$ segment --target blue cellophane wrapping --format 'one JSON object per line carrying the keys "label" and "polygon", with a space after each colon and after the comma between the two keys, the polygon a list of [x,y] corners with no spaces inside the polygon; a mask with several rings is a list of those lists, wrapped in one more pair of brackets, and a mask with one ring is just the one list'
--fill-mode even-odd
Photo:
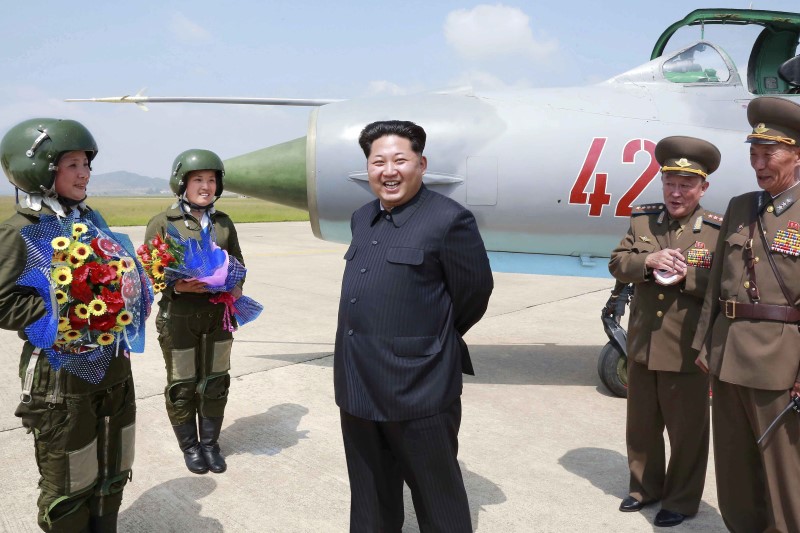
{"label": "blue cellophane wrapping", "polygon": [[[224,250],[218,247],[214,241],[210,225],[201,231],[199,240],[189,237],[183,238],[173,224],[168,224],[167,233],[169,237],[182,246],[184,255],[183,262],[178,268],[169,267],[165,268],[165,281],[169,286],[181,279],[198,279],[211,276],[228,261],[227,273],[224,283],[217,285],[210,285],[206,288],[212,293],[229,292],[245,277],[247,270],[238,259],[230,255]],[[242,296],[234,302],[236,310],[234,314],[240,327],[256,319],[263,310],[263,306],[251,297]]]}
{"label": "blue cellophane wrapping", "polygon": [[[47,312],[43,317],[26,327],[25,332],[30,342],[46,354],[51,366],[56,370],[62,368],[88,382],[94,384],[101,382],[112,358],[122,352],[143,352],[145,343],[145,322],[154,298],[151,284],[135,257],[133,246],[127,235],[112,232],[100,214],[91,210],[84,212],[74,210],[62,220],[54,215],[42,215],[37,223],[21,228],[20,233],[26,245],[27,257],[25,269],[17,281],[17,285],[30,287],[37,291],[44,301]],[[81,353],[63,352],[53,347],[56,338],[59,315],[58,306],[55,300],[55,289],[50,280],[51,263],[53,255],[52,240],[58,236],[71,237],[74,223],[83,223],[89,229],[81,240],[87,242],[96,237],[108,239],[117,245],[111,250],[104,250],[114,259],[129,258],[137,267],[123,275],[123,287],[121,291],[125,307],[132,315],[132,322],[116,335],[117,342],[107,345],[87,344]]]}

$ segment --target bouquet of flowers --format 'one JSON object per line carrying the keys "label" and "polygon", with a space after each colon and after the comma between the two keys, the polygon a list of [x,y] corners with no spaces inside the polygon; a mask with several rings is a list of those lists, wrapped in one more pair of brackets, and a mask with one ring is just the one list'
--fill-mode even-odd
{"label": "bouquet of flowers", "polygon": [[42,215],[39,223],[25,227],[20,231],[28,252],[28,263],[17,284],[34,288],[43,298],[48,313],[25,329],[29,341],[45,351],[54,369],[66,366],[68,371],[92,383],[100,382],[110,361],[121,349],[141,352],[144,348],[144,323],[149,312],[152,294],[147,280],[139,270],[127,236],[111,232],[98,213],[90,211],[85,219],[78,221],[72,214],[65,219]]}
{"label": "bouquet of flowers", "polygon": [[167,286],[165,279],[165,270],[173,265],[177,265],[183,262],[183,247],[172,238],[156,234],[149,243],[142,244],[137,250],[137,256],[144,267],[147,275],[150,279],[155,293],[161,293]]}
{"label": "bouquet of flowers", "polygon": [[[264,307],[252,298],[243,295],[237,299],[229,292],[245,277],[246,269],[236,258],[231,256],[214,242],[211,225],[202,230],[199,240],[189,237],[183,238],[176,228],[170,224],[165,235],[157,234],[148,242],[137,248],[137,254],[153,284],[157,293],[179,280],[197,280],[205,283],[209,292],[216,293],[210,298],[209,302],[224,304],[225,310],[223,327],[229,331],[235,331],[237,322],[240,326],[257,319]],[[231,321],[231,315],[235,316],[236,322]]]}

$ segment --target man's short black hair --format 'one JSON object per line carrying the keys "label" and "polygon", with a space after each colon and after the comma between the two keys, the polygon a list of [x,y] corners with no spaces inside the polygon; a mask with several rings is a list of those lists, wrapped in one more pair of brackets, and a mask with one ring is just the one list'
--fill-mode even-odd
{"label": "man's short black hair", "polygon": [[418,155],[422,155],[426,141],[426,133],[422,127],[410,121],[389,120],[387,121],[378,121],[371,123],[364,127],[359,136],[359,144],[364,152],[365,156],[369,157],[372,143],[376,140],[384,136],[395,135],[409,140],[413,151]]}

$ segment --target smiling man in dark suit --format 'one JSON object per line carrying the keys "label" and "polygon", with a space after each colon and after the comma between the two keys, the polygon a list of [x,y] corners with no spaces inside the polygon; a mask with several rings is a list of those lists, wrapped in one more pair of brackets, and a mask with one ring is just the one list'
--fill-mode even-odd
{"label": "smiling man in dark suit", "polygon": [[472,532],[467,496],[457,458],[461,409],[462,373],[474,374],[463,335],[484,315],[494,284],[485,248],[472,213],[456,202],[427,189],[421,181],[428,165],[423,153],[427,134],[420,126],[408,121],[380,121],[365,126],[358,140],[365,154],[370,186],[377,199],[356,210],[351,219],[352,243],[345,256],[347,262],[343,278],[334,361],[335,398],[339,408],[351,490],[350,531],[400,532],[403,524],[403,481],[409,485],[421,531]]}

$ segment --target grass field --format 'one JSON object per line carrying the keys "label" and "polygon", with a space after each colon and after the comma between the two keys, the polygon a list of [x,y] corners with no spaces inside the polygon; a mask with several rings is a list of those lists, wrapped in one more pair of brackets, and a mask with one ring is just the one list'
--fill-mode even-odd
{"label": "grass field", "polygon": [[[170,197],[119,197],[99,196],[89,198],[88,205],[100,212],[110,226],[137,226],[146,225],[150,218],[170,206],[175,200]],[[259,222],[304,221],[309,220],[308,212],[252,198],[223,197],[215,204],[218,209],[228,214],[235,223]],[[0,221],[7,219],[14,213],[14,196],[0,196]]]}

